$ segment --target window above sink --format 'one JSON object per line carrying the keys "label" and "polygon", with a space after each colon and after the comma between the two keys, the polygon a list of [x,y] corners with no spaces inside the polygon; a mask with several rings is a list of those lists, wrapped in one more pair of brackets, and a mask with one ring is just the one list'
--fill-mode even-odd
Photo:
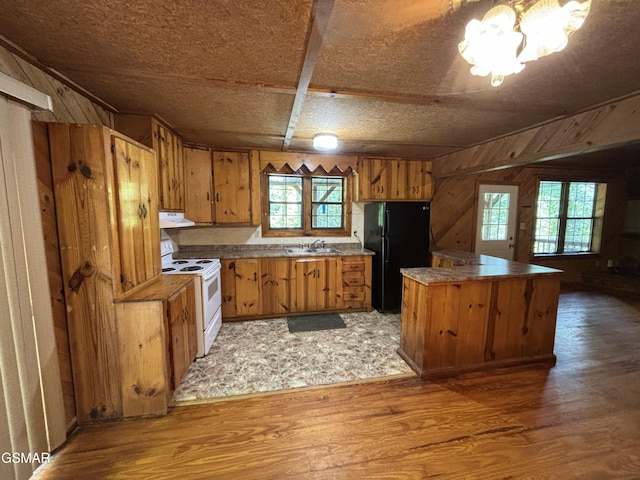
{"label": "window above sink", "polygon": [[[283,237],[350,236],[351,220],[352,177],[351,172],[326,173],[316,171],[312,173],[306,169],[293,172],[262,171],[262,207],[263,211],[262,230],[264,237]],[[298,252],[307,254],[319,253],[317,248],[310,252]],[[338,253],[331,251],[326,251],[322,253]]]}

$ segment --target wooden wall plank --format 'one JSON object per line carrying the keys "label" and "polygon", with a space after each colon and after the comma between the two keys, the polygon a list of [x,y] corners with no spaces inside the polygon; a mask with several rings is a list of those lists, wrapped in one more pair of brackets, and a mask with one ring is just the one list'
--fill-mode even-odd
{"label": "wooden wall plank", "polygon": [[606,149],[640,140],[640,94],[622,100],[504,137],[487,142],[433,159],[433,173],[436,181],[453,176],[503,169]]}

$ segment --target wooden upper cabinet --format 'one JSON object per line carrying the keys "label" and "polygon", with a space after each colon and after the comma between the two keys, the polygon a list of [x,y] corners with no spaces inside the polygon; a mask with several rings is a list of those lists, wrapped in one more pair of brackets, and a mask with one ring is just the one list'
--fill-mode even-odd
{"label": "wooden upper cabinet", "polygon": [[216,224],[251,224],[252,218],[251,213],[251,190],[250,185],[251,171],[248,153],[236,152],[218,152],[214,151],[212,164],[214,189],[214,218]]}
{"label": "wooden upper cabinet", "polygon": [[358,160],[358,201],[392,201],[431,200],[432,194],[431,161],[411,160],[395,158],[383,158],[363,157]]}
{"label": "wooden upper cabinet", "polygon": [[145,145],[154,149],[158,165],[158,179],[160,199],[160,211],[184,211],[185,203],[184,161],[182,139],[167,127],[151,116],[118,114],[115,117],[115,126],[116,130]]}
{"label": "wooden upper cabinet", "polygon": [[121,138],[111,137],[111,147],[116,184],[117,211],[119,215],[118,227],[120,251],[120,278],[121,291],[125,292],[153,278],[161,273],[158,204],[157,167],[153,154],[136,146]]}
{"label": "wooden upper cabinet", "polygon": [[406,191],[408,200],[431,200],[433,196],[432,162],[424,160],[407,160],[407,187]]}
{"label": "wooden upper cabinet", "polygon": [[214,222],[213,213],[213,192],[211,152],[208,150],[197,149],[189,147],[184,147],[185,173],[185,182],[188,187],[185,192],[185,217],[193,221],[199,225],[210,225]]}
{"label": "wooden upper cabinet", "polygon": [[184,211],[184,197],[185,193],[184,172],[184,164],[182,142],[181,138],[159,123],[154,120],[158,146],[156,150],[158,158],[159,167],[159,177],[161,209],[164,211]]}

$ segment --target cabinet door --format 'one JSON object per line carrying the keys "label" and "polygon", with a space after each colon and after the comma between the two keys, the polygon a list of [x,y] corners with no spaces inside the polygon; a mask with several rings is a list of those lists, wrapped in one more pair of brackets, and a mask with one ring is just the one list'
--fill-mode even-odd
{"label": "cabinet door", "polygon": [[189,186],[185,193],[185,217],[195,222],[196,224],[205,225],[213,223],[213,205],[211,152],[207,150],[203,150],[190,148],[184,148],[185,172],[186,182]]}
{"label": "cabinet door", "polygon": [[407,199],[412,200],[431,200],[433,195],[432,170],[432,161],[427,161],[411,160],[407,162],[407,170],[408,174],[407,179]]}
{"label": "cabinet door", "polygon": [[262,306],[261,313],[266,315],[273,314],[287,314],[290,310],[290,273],[289,269],[290,263],[289,259],[285,258],[268,258],[260,260],[260,283]]}
{"label": "cabinet door", "polygon": [[192,362],[195,358],[197,346],[195,316],[195,294],[193,282],[166,301],[166,312],[169,329],[170,343],[169,347],[170,351],[171,387],[173,391],[180,382]]}
{"label": "cabinet door", "polygon": [[184,165],[181,139],[163,126],[155,121],[158,144],[159,179],[161,195],[161,210],[184,211]]}
{"label": "cabinet door", "polygon": [[235,260],[235,279],[236,301],[237,316],[254,315],[260,314],[261,310],[260,304],[259,277],[259,261],[256,259]]}
{"label": "cabinet door", "polygon": [[235,260],[221,260],[221,281],[222,303],[221,307],[223,320],[226,318],[232,318],[237,317],[236,300],[235,269]]}
{"label": "cabinet door", "polygon": [[157,182],[157,171],[154,155],[118,137],[112,137],[112,147],[117,193],[118,228],[120,245],[120,294],[151,279],[160,274],[159,222],[158,215]]}
{"label": "cabinet door", "polygon": [[327,264],[326,259],[299,258],[295,260],[293,267],[295,270],[295,294],[294,299],[295,303],[294,307],[296,312],[317,311],[327,309]]}
{"label": "cabinet door", "polygon": [[237,260],[225,260],[221,261],[222,316],[223,318],[231,318],[245,316],[257,315],[261,314],[259,260],[255,259],[239,259]]}
{"label": "cabinet door", "polygon": [[387,169],[386,167],[389,187],[384,199],[391,200],[404,200],[408,197],[407,174],[407,161],[399,159],[387,159]]}
{"label": "cabinet door", "polygon": [[214,207],[216,224],[250,224],[251,220],[250,164],[248,154],[235,152],[213,152]]}
{"label": "cabinet door", "polygon": [[365,160],[369,163],[369,187],[370,199],[377,200],[384,200],[388,199],[389,191],[389,173],[388,169],[389,165],[386,159],[373,158]]}

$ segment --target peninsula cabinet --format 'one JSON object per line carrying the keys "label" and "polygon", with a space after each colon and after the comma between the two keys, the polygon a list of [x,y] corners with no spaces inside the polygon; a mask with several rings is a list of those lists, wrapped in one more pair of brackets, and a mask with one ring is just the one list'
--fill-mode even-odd
{"label": "peninsula cabinet", "polygon": [[114,305],[114,301],[160,275],[161,271],[157,183],[157,167],[152,150],[104,126],[58,124],[47,124],[62,269],[78,422],[83,423],[118,418],[122,416]]}
{"label": "peninsula cabinet", "polygon": [[214,207],[214,222],[218,225],[239,224],[250,225],[252,220],[251,185],[251,174],[249,154],[241,152],[221,152],[213,151],[212,156]]}
{"label": "peninsula cabinet", "polygon": [[432,170],[432,161],[391,158],[382,158],[360,157],[357,165],[358,177],[358,201],[430,201],[433,195]]}
{"label": "peninsula cabinet", "polygon": [[182,139],[170,129],[151,116],[119,114],[115,116],[115,129],[131,138],[151,148],[155,151],[158,168],[158,178],[160,207],[160,211],[184,211],[185,205],[184,161]]}
{"label": "peninsula cabinet", "polygon": [[123,417],[131,417],[166,414],[173,398],[173,394],[196,355],[197,347],[195,309],[195,275],[164,275],[146,285],[116,304],[116,310],[118,341],[118,353]]}
{"label": "peninsula cabinet", "polygon": [[316,313],[328,311],[371,311],[371,256],[358,256],[322,256],[240,259],[230,259],[222,260],[221,280],[222,286],[222,315],[224,321],[240,319],[280,317],[295,313]]}
{"label": "peninsula cabinet", "polygon": [[195,222],[196,225],[212,225],[214,220],[213,215],[213,191],[211,151],[189,147],[184,147],[185,174],[185,179],[188,186],[185,193],[185,217]]}
{"label": "peninsula cabinet", "polygon": [[556,358],[553,353],[561,271],[542,267],[497,259],[493,264],[470,265],[447,268],[424,268],[404,269],[402,301],[400,355],[418,375],[426,379],[451,376],[467,372],[535,363],[555,364]]}

